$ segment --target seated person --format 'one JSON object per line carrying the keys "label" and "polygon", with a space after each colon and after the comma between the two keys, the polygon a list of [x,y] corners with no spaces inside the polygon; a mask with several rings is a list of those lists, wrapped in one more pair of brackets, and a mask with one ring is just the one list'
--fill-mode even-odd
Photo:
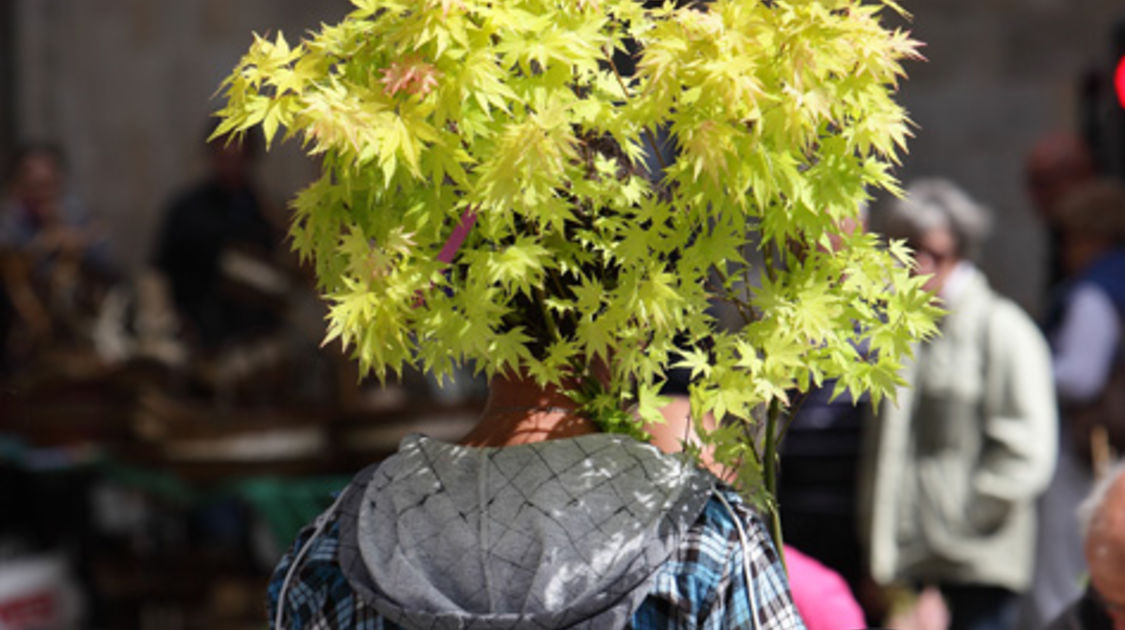
{"label": "seated person", "polygon": [[204,180],[175,197],[169,207],[158,238],[154,264],[167,277],[176,307],[184,321],[192,341],[204,350],[215,350],[221,345],[272,332],[280,322],[277,310],[268,304],[231,290],[224,280],[223,258],[240,253],[268,259],[273,253],[280,238],[264,212],[260,196],[251,178],[251,170],[258,148],[249,135],[244,142],[228,142],[226,138],[215,139],[207,145],[210,172]]}
{"label": "seated person", "polygon": [[96,310],[104,293],[116,278],[106,239],[97,230],[80,200],[66,190],[64,157],[57,147],[44,144],[29,144],[16,150],[6,173],[4,196],[0,201],[0,341],[4,342],[0,370],[13,369],[18,357],[26,358],[40,343],[82,337],[86,332],[85,323]]}

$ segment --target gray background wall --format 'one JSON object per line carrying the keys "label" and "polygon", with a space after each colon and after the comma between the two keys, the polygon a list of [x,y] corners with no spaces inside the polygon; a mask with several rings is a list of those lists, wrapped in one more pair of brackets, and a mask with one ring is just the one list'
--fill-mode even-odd
{"label": "gray background wall", "polygon": [[926,43],[923,53],[929,61],[910,65],[901,100],[919,127],[900,175],[904,181],[918,175],[942,175],[954,179],[994,211],[995,229],[980,261],[996,287],[1034,312],[1042,307],[1041,285],[1045,280],[1044,235],[1024,190],[1022,172],[1025,153],[1040,135],[1054,129],[1077,128],[1079,115],[1078,77],[1086,67],[1109,65],[1111,24],[1125,13],[1125,2],[1118,0],[907,0],[901,4],[914,14],[910,26],[916,38]]}
{"label": "gray background wall", "polygon": [[[7,15],[16,36],[0,46],[0,54],[12,55],[14,74],[7,88],[12,112],[0,109],[15,139],[49,138],[59,141],[70,155],[72,186],[109,230],[127,267],[135,268],[145,260],[165,199],[200,172],[200,138],[207,114],[219,104],[209,96],[250,43],[250,33],[283,30],[290,39],[322,21],[331,23],[348,11],[348,3],[299,0],[0,0],[0,16]],[[1110,23],[1125,11],[1122,0],[902,0],[915,17],[907,26],[925,43],[926,63],[912,63],[900,97],[919,126],[901,175],[904,180],[917,175],[943,175],[955,179],[995,211],[997,228],[982,262],[999,288],[1035,312],[1042,303],[1043,236],[1022,189],[1022,155],[1040,133],[1077,124],[1077,76],[1087,65],[1106,62]],[[264,184],[279,205],[312,176],[314,167],[290,145],[271,151],[262,165]]]}

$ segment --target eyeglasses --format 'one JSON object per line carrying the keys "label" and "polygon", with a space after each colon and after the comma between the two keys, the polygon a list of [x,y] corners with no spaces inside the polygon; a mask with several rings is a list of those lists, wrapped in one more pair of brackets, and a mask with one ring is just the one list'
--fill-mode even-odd
{"label": "eyeglasses", "polygon": [[954,257],[954,252],[948,251],[940,251],[932,248],[928,248],[918,241],[908,239],[907,244],[914,253],[916,259],[924,257],[928,258],[936,265],[940,265]]}

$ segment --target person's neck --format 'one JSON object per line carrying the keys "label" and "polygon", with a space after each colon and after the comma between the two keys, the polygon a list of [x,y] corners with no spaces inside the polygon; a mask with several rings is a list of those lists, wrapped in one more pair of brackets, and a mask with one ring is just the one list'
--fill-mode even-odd
{"label": "person's neck", "polygon": [[529,378],[498,376],[491,381],[485,407],[478,422],[470,432],[460,440],[461,444],[472,446],[509,446],[595,433],[599,430],[593,423],[581,415],[575,403],[556,387],[542,388]]}

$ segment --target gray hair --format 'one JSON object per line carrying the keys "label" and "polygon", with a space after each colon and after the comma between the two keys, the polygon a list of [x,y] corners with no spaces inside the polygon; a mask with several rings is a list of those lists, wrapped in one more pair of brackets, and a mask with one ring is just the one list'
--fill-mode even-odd
{"label": "gray hair", "polygon": [[942,228],[949,230],[955,239],[959,257],[974,260],[991,228],[991,218],[988,210],[950,180],[933,177],[918,179],[910,183],[903,198],[895,200],[887,207],[881,231],[890,238],[917,239],[930,230]]}
{"label": "gray hair", "polygon": [[1093,521],[1111,489],[1122,477],[1125,472],[1125,460],[1120,460],[1104,475],[1098,479],[1089,493],[1083,500],[1076,511],[1082,537],[1084,541],[1088,538]]}

